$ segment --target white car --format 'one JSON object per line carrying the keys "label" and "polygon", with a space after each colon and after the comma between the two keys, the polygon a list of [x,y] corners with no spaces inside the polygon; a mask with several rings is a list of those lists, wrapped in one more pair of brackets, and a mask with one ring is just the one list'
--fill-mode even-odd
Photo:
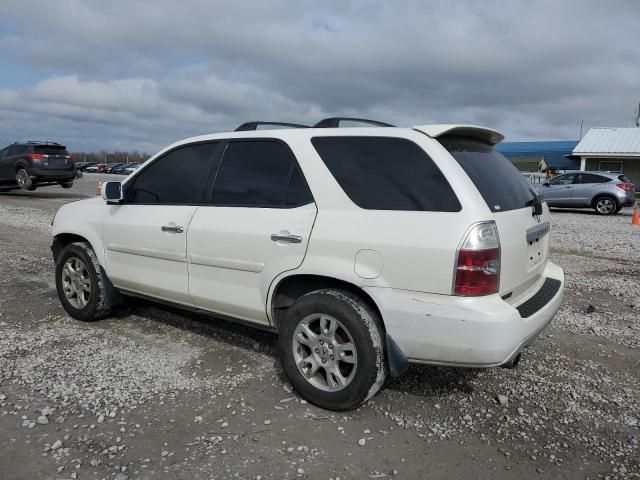
{"label": "white car", "polygon": [[75,319],[91,321],[105,316],[129,294],[241,321],[278,332],[282,367],[301,396],[318,406],[336,410],[354,409],[379,391],[387,376],[399,376],[409,363],[470,367],[514,366],[523,350],[551,320],[561,304],[564,287],[563,270],[549,261],[549,211],[515,167],[492,147],[504,137],[492,129],[463,125],[429,125],[401,128],[376,126],[350,128],[303,128],[247,130],[188,138],[163,149],[122,182],[108,182],[102,185],[102,197],[62,205],[53,223],[57,292],[66,311]]}

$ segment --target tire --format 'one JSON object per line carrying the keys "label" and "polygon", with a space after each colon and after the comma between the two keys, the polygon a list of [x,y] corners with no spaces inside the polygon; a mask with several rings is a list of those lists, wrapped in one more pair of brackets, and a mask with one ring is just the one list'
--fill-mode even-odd
{"label": "tire", "polygon": [[64,182],[59,184],[61,185],[60,186],[65,189],[67,189],[72,188],[73,184],[73,182]]}
{"label": "tire", "polygon": [[616,214],[619,210],[619,206],[617,202],[613,197],[607,196],[600,196],[595,199],[593,205],[594,210],[600,215],[612,215]]}
{"label": "tire", "polygon": [[25,168],[21,167],[16,170],[15,178],[19,188],[21,189],[30,191],[35,190],[35,187]]}
{"label": "tire", "polygon": [[82,242],[77,242],[67,245],[61,252],[56,263],[56,287],[59,298],[65,310],[71,317],[83,321],[94,321],[109,315],[118,295],[100,265],[94,252],[88,243]]}
{"label": "tire", "polygon": [[[304,399],[320,407],[331,410],[342,411],[356,408],[377,393],[384,383],[386,371],[381,320],[371,308],[357,296],[345,291],[333,289],[325,289],[309,293],[301,297],[286,311],[280,325],[278,342],[282,366],[291,383]],[[322,330],[328,327],[327,332]]]}

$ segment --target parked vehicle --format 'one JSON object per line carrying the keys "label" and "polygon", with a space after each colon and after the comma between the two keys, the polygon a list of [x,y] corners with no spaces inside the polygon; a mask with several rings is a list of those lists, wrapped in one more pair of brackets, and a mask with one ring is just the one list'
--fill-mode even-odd
{"label": "parked vehicle", "polygon": [[118,174],[126,174],[126,169],[138,164],[132,163],[124,163],[119,166],[115,168],[112,169],[111,173]]}
{"label": "parked vehicle", "polygon": [[89,168],[98,164],[95,162],[77,162],[76,165],[76,169],[78,170],[85,171]]}
{"label": "parked vehicle", "polygon": [[128,175],[136,171],[140,166],[140,164],[135,163],[137,164],[132,164],[124,169],[124,174]]}
{"label": "parked vehicle", "polygon": [[0,150],[0,186],[3,190],[22,189],[31,191],[41,186],[54,185],[59,185],[65,188],[71,188],[76,175],[76,170],[71,157],[65,146],[54,142],[29,141],[21,143],[15,143]]}
{"label": "parked vehicle", "polygon": [[94,163],[87,167],[83,170],[89,173],[98,173],[98,172],[100,168],[104,169],[104,165],[106,164],[100,163]]}
{"label": "parked vehicle", "polygon": [[288,378],[302,397],[321,407],[337,410],[355,408],[375,394],[388,376],[400,376],[409,362],[466,367],[515,366],[523,349],[532,342],[557,312],[564,292],[564,271],[549,261],[549,211],[515,167],[492,147],[504,137],[492,129],[463,125],[425,125],[412,128],[397,128],[372,121],[364,128],[338,128],[342,119],[328,119],[311,128],[257,130],[258,122],[242,125],[237,132],[202,136],[179,141],[158,153],[122,182],[104,182],[101,197],[67,204],[60,208],[53,222],[53,252],[57,290],[63,307],[74,318],[88,322],[104,317],[127,295],[141,296],[221,317],[232,318],[278,332],[281,361]]}
{"label": "parked vehicle", "polygon": [[539,185],[534,186],[550,207],[591,208],[601,215],[612,215],[617,213],[624,207],[635,205],[635,186],[629,178],[619,173],[586,171],[574,171],[558,175]]}

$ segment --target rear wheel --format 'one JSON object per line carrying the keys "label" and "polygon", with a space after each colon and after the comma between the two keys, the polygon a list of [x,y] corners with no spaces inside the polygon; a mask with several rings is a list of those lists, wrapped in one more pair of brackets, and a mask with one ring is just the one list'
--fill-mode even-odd
{"label": "rear wheel", "polygon": [[365,302],[353,294],[341,290],[328,289],[312,292],[301,297],[286,311],[279,333],[279,349],[283,367],[290,381],[303,398],[320,407],[338,411],[355,408],[373,396],[382,386],[386,377],[381,321]]}
{"label": "rear wheel", "polygon": [[619,207],[615,199],[607,196],[603,196],[598,198],[594,201],[594,208],[597,213],[601,215],[613,215],[619,211]]}
{"label": "rear wheel", "polygon": [[35,187],[25,168],[20,167],[16,172],[16,181],[20,189],[28,190],[30,191],[35,190]]}

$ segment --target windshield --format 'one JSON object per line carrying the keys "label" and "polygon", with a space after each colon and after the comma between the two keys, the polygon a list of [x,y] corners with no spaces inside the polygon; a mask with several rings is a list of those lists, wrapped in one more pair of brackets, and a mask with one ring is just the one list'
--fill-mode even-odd
{"label": "windshield", "polygon": [[533,205],[537,200],[537,195],[531,186],[513,164],[505,157],[491,146],[478,140],[452,136],[444,136],[437,139],[458,162],[478,189],[489,207],[494,212],[499,212],[519,209]]}

